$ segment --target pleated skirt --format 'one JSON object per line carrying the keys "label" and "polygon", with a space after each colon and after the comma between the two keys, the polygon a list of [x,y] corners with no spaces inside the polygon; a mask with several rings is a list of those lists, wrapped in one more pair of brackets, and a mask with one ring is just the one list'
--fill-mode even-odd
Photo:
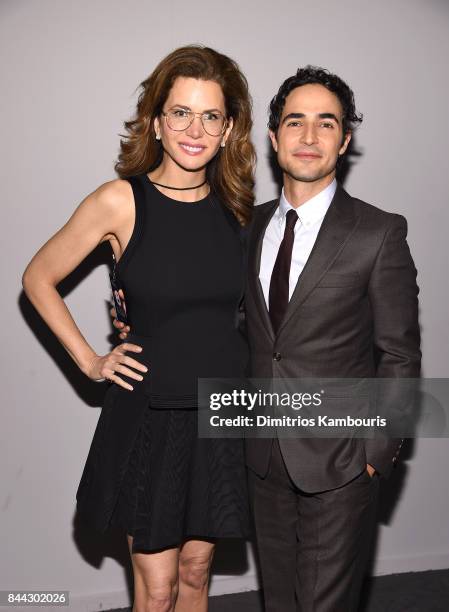
{"label": "pleated skirt", "polygon": [[118,527],[133,537],[132,551],[150,552],[181,545],[187,539],[245,538],[250,537],[250,523],[246,472],[242,439],[207,439],[198,437],[197,411],[189,409],[156,409],[147,404],[122,480],[120,489],[111,519],[111,525]]}

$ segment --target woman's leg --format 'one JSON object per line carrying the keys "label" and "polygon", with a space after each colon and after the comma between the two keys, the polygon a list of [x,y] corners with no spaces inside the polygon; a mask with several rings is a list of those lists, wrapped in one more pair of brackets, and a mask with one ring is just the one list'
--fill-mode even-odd
{"label": "woman's leg", "polygon": [[178,572],[179,548],[171,548],[160,552],[150,553],[132,553],[132,536],[127,535],[128,544],[132,562],[134,578],[134,601],[132,612],[173,612],[175,605],[178,589]]}
{"label": "woman's leg", "polygon": [[175,609],[176,612],[207,612],[208,606],[208,595],[209,573],[215,546],[213,542],[201,540],[195,540],[191,539],[186,541],[180,548],[179,557],[179,591]]}

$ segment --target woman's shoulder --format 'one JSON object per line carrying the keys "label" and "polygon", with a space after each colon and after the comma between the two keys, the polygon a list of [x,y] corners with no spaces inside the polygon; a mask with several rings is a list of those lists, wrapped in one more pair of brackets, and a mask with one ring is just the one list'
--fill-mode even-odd
{"label": "woman's shoulder", "polygon": [[104,205],[113,207],[123,204],[132,197],[132,188],[128,180],[118,178],[102,183],[95,191],[97,197]]}
{"label": "woman's shoulder", "polygon": [[134,206],[133,199],[133,191],[129,182],[125,179],[114,179],[101,184],[94,193],[97,204],[102,210],[103,213],[110,215],[120,221],[125,219],[127,215],[132,214]]}

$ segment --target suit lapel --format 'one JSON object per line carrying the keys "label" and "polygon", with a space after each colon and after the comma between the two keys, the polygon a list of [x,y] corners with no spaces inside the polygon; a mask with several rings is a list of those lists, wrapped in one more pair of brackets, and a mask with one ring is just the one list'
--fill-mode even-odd
{"label": "suit lapel", "polygon": [[262,287],[259,278],[262,248],[264,235],[269,222],[277,208],[279,204],[279,198],[261,206],[255,213],[248,246],[248,263],[249,283],[251,291],[263,322],[273,340],[275,337],[265,300]]}
{"label": "suit lapel", "polygon": [[352,198],[339,184],[333,199],[324,218],[314,245],[309,257],[299,278],[291,298],[283,321],[279,328],[278,333],[282,330],[296,310],[302,304],[309,294],[318,283],[339,254],[358,223],[358,219],[355,213]]}

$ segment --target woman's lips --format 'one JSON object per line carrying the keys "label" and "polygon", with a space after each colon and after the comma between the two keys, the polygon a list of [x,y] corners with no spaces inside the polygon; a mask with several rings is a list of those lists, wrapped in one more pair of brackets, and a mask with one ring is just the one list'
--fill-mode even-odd
{"label": "woman's lips", "polygon": [[185,143],[179,143],[179,145],[182,149],[183,151],[189,155],[193,156],[201,154],[205,149],[206,147],[202,145],[196,145]]}

